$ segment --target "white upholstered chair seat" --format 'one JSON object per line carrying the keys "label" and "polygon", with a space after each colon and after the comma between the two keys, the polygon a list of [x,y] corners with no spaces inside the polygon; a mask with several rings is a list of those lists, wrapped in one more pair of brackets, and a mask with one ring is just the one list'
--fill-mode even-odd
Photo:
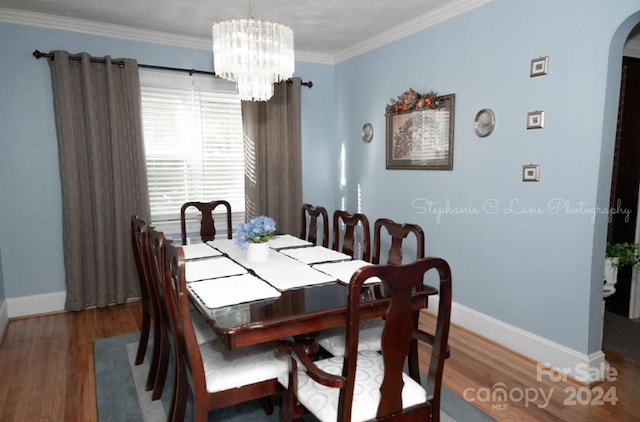
{"label": "white upholstered chair seat", "polygon": [[289,359],[276,351],[275,344],[269,343],[231,350],[227,350],[221,341],[216,340],[199,345],[203,363],[206,380],[206,386],[208,393],[222,391],[271,379],[275,379],[281,376],[287,376],[289,369]]}
{"label": "white upholstered chair seat", "polygon": [[[360,328],[358,340],[358,350],[363,351],[367,350],[374,351],[381,351],[381,338],[384,325],[384,321],[381,317],[374,319],[360,321]],[[317,339],[318,344],[325,350],[334,356],[344,356],[345,352],[345,327],[341,326],[325,330],[319,333]]]}
{"label": "white upholstered chair seat", "polygon": [[[376,417],[380,395],[379,389],[384,375],[384,367],[381,355],[373,351],[362,351],[358,354],[354,396],[352,412],[352,422],[368,421]],[[339,389],[324,386],[312,380],[306,373],[303,367],[298,368],[298,385],[297,398],[300,403],[311,412],[322,422],[335,422],[337,418],[337,410],[339,394]],[[403,374],[404,387],[402,393],[402,400],[404,408],[427,402],[427,393],[423,387],[406,374]],[[337,375],[342,375],[343,357],[332,357],[314,362],[316,366],[326,372]],[[288,374],[284,373],[277,379],[286,388],[288,384]]]}
{"label": "white upholstered chair seat", "polygon": [[201,344],[212,341],[217,340],[217,335],[213,330],[206,322],[203,316],[197,310],[193,309],[191,311],[191,318],[194,331],[198,344]]}

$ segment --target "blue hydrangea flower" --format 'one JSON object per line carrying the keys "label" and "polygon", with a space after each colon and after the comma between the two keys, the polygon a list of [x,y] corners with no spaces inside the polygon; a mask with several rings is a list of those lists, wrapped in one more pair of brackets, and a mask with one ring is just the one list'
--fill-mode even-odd
{"label": "blue hydrangea flower", "polygon": [[237,230],[234,241],[236,245],[243,249],[247,249],[250,243],[263,243],[273,238],[276,228],[276,224],[274,219],[270,217],[261,215],[254,218],[248,222],[240,225]]}

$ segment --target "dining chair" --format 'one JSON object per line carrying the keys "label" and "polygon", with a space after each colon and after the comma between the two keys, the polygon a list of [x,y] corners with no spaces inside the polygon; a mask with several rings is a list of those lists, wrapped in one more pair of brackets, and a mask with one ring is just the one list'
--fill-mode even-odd
{"label": "dining chair", "polygon": [[[365,214],[360,213],[352,214],[343,210],[335,210],[333,216],[333,240],[332,249],[345,253],[356,259],[361,259],[365,261],[370,261],[370,239],[371,235],[369,221]],[[343,356],[345,352],[345,326],[339,326],[320,331],[317,336],[317,343],[324,350],[334,356]],[[380,350],[380,337],[384,323],[380,317],[376,319],[362,321],[360,325],[359,350]],[[364,287],[363,293],[366,297],[370,293],[370,287]],[[357,233],[361,233],[361,243],[357,243]],[[358,245],[361,253],[355,253]]]}
{"label": "dining chair", "polygon": [[146,244],[143,248],[143,255],[148,267],[149,292],[153,299],[156,306],[157,316],[154,322],[154,345],[152,362],[149,372],[149,378],[153,378],[153,384],[147,384],[147,389],[153,389],[152,394],[152,400],[158,400],[162,395],[164,389],[169,361],[170,354],[170,350],[168,317],[164,298],[164,294],[161,288],[163,274],[164,246],[164,233],[156,230],[152,225],[147,228]]}
{"label": "dining chair", "polygon": [[[419,225],[410,223],[400,224],[386,218],[380,218],[374,222],[374,252],[372,262],[378,265],[382,259],[381,250],[383,227],[390,238],[390,248],[386,254],[387,260],[386,264],[400,265],[403,260],[403,241],[412,233],[416,238],[416,259],[424,258],[424,232]],[[368,350],[379,351],[381,347],[381,337],[384,325],[383,317],[362,322],[359,344],[359,350]],[[346,350],[345,327],[337,327],[322,331],[318,334],[317,341],[319,346],[333,356],[343,356]],[[369,289],[375,297],[380,298],[387,294],[381,290],[381,285],[378,284]],[[417,356],[417,347],[411,354]],[[420,315],[416,314],[416,326]]]}
{"label": "dining chair", "polygon": [[232,221],[231,206],[229,202],[225,200],[216,200],[207,203],[203,202],[191,201],[183,204],[180,211],[182,244],[187,245],[187,227],[186,229],[187,211],[192,207],[198,209],[201,215],[200,228],[200,235],[202,242],[210,241],[215,239],[216,233],[215,223],[213,215],[215,209],[220,206],[225,208],[226,216],[227,238],[232,239]]}
{"label": "dining chair", "polygon": [[387,218],[380,218],[375,221],[374,226],[374,249],[372,263],[379,264],[382,258],[381,253],[381,249],[383,238],[382,228],[384,227],[390,239],[390,246],[387,255],[386,264],[403,264],[403,241],[411,234],[415,235],[416,243],[416,259],[424,258],[425,240],[424,232],[420,226],[416,224],[408,223],[401,224]]}
{"label": "dining chair", "polygon": [[192,321],[192,315],[185,276],[185,263],[183,250],[165,241],[165,296],[167,300],[167,307],[174,336],[175,366],[175,374],[171,420],[183,421],[189,389],[192,389],[194,401],[194,420],[200,422],[207,421],[209,411],[260,398],[267,414],[271,414],[273,409],[266,399],[283,391],[277,377],[288,372],[288,363],[286,357],[277,353],[274,342],[230,350],[218,339],[201,344],[197,343]]}
{"label": "dining chair", "polygon": [[371,237],[369,221],[365,214],[359,213],[353,214],[343,210],[336,210],[333,214],[333,220],[332,224],[333,230],[333,238],[332,249],[342,252],[349,255],[355,259],[361,259],[365,261],[370,261],[371,245]]}
{"label": "dining chair", "polygon": [[[301,206],[301,231],[300,238],[308,241],[315,245],[319,244],[327,248],[329,244],[329,220],[328,213],[325,207],[313,205],[306,203]],[[318,223],[322,224],[321,225],[319,233]]]}
{"label": "dining chair", "polygon": [[[146,247],[147,241],[147,232],[146,221],[137,215],[131,215],[131,235],[133,255],[138,277],[142,306],[142,324],[135,361],[136,366],[141,364],[144,360],[146,354],[149,338],[152,320],[155,327],[158,320],[156,307],[151,298],[148,283],[148,271],[147,264],[143,259],[143,247]],[[146,385],[147,390],[151,389],[155,381],[155,374],[150,370]],[[155,368],[157,365],[157,352],[153,351],[150,368]],[[155,349],[157,345],[154,341],[153,348]]]}
{"label": "dining chair", "polygon": [[[448,263],[440,258],[421,258],[411,264],[367,266],[356,271],[350,280],[347,307],[347,352],[344,357],[334,357],[313,361],[304,351],[302,345],[286,340],[278,342],[278,351],[289,354],[290,371],[286,377],[281,377],[280,381],[286,389],[282,403],[283,421],[289,421],[300,416],[305,408],[322,422],[338,421],[401,420],[439,421],[442,380],[450,323],[452,288],[451,272]],[[382,340],[382,353],[370,351],[358,351],[358,343],[360,319],[360,292],[364,282],[374,276],[379,277],[390,294]],[[414,325],[415,298],[427,293],[420,289],[425,273],[432,269],[437,271],[439,278],[439,302],[435,336],[431,337]],[[421,385],[419,367],[409,365],[409,373],[404,373],[404,365],[410,353],[411,346],[419,341],[433,341],[428,368],[423,368],[426,373],[426,383]],[[426,308],[428,295],[422,304]]]}
{"label": "dining chair", "polygon": [[[164,233],[157,230],[152,226],[147,228],[146,239],[146,245],[143,243],[143,257],[147,264],[149,292],[157,314],[154,319],[154,348],[146,387],[148,391],[153,388],[152,400],[158,400],[162,395],[166,381],[169,362],[172,333],[166,304],[166,298],[164,290],[164,246],[165,240]],[[217,337],[213,330],[196,310],[192,308],[194,330],[199,344],[211,341]]]}

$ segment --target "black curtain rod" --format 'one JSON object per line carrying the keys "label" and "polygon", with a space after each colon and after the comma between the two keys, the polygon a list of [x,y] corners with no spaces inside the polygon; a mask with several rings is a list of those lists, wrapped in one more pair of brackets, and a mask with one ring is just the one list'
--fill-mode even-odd
{"label": "black curtain rod", "polygon": [[[164,70],[182,72],[188,72],[189,75],[198,74],[210,75],[215,77],[219,77],[214,72],[192,69],[179,68],[154,65],[138,64],[138,68],[144,68],[160,70]],[[53,58],[53,54],[40,52],[39,50],[34,50],[33,55],[36,59],[45,58]],[[106,59],[95,57],[90,57],[91,62],[106,63]],[[112,60],[112,64],[120,66],[124,66],[124,61],[120,60]],[[310,88],[314,85],[312,81],[303,82],[300,84]],[[68,57],[72,60],[80,60],[80,55],[71,55]],[[290,86],[291,82],[290,79],[286,81]]]}

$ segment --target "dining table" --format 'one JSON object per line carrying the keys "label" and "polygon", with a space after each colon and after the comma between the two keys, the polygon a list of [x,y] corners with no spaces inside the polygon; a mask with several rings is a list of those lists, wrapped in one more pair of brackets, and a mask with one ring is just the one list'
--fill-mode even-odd
{"label": "dining table", "polygon": [[[347,320],[347,302],[350,278],[358,268],[372,264],[322,246],[317,246],[291,235],[280,235],[269,241],[269,252],[266,260],[256,262],[247,259],[247,251],[241,248],[231,239],[217,239],[204,243],[189,244],[182,246],[185,259],[185,276],[190,299],[193,306],[205,319],[208,324],[227,348],[233,349],[291,337],[304,346],[310,355],[317,355],[319,350],[316,340],[317,333],[322,330],[345,325]],[[367,320],[384,316],[389,300],[374,293],[374,287],[382,281],[373,277],[367,281],[360,295],[360,319]],[[414,309],[426,308],[429,296],[437,294],[437,289],[426,285],[412,297]]]}

